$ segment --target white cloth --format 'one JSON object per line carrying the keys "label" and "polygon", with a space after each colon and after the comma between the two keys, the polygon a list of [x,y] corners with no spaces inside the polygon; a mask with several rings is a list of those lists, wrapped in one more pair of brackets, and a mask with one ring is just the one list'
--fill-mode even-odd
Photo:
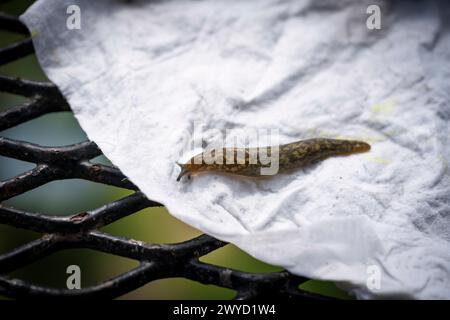
{"label": "white cloth", "polygon": [[[369,30],[366,26],[368,1],[339,1],[249,1],[181,1],[39,0],[21,18],[31,30],[39,61],[49,78],[62,90],[81,126],[112,162],[151,199],[163,203],[172,215],[212,236],[231,242],[262,261],[281,266],[296,274],[333,281],[362,298],[390,296],[413,298],[450,298],[450,180],[449,176],[450,58],[449,5],[444,1],[400,1],[387,5],[382,3],[381,30]],[[191,141],[194,123],[206,145],[217,140],[224,129],[247,134],[256,129],[279,129],[280,144],[315,137],[360,139],[373,145],[369,153],[328,159],[310,168],[259,180],[212,174],[193,177],[190,181],[175,182],[179,169],[174,162],[187,159],[181,153]],[[81,10],[81,30],[67,29],[67,6],[76,4]]]}

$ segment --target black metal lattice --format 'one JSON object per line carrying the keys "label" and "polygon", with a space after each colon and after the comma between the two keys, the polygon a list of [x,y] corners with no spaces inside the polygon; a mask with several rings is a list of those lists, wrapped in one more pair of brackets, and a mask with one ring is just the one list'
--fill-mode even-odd
{"label": "black metal lattice", "polygon": [[[227,244],[204,234],[183,243],[169,244],[150,244],[106,234],[98,230],[102,227],[145,208],[162,205],[148,199],[115,167],[92,163],[89,161],[102,153],[94,143],[89,141],[61,147],[46,147],[0,136],[0,155],[37,164],[34,168],[0,183],[0,201],[14,197],[52,181],[77,178],[133,190],[133,194],[94,210],[67,217],[53,216],[23,211],[0,204],[0,223],[41,233],[41,237],[0,256],[0,295],[14,298],[31,296],[68,297],[92,297],[115,298],[141,287],[154,280],[175,277],[187,278],[205,284],[212,284],[236,290],[236,300],[270,296],[303,299],[318,299],[326,297],[300,290],[298,286],[310,279],[292,275],[286,271],[270,273],[248,273],[199,262],[200,257]],[[97,285],[77,290],[60,289],[38,286],[21,280],[8,277],[9,273],[57,251],[71,248],[87,248],[140,261],[138,267]],[[48,113],[64,111],[70,111],[69,106],[54,84],[47,82],[38,82],[4,76],[0,76],[0,92],[12,93],[28,98],[26,103],[8,109],[0,114],[0,132]],[[0,66],[35,52],[27,29],[17,18],[0,13],[0,29],[25,35],[27,39],[0,49]]]}

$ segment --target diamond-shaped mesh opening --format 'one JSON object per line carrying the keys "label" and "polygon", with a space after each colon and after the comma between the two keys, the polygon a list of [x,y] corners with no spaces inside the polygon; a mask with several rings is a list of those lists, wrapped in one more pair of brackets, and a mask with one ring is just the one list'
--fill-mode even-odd
{"label": "diamond-shaped mesh opening", "polygon": [[79,267],[81,272],[80,283],[82,288],[93,286],[100,282],[106,281],[132,269],[138,267],[139,263],[138,261],[111,254],[104,253],[88,249],[69,249],[56,252],[23,267],[11,272],[10,277],[18,278],[23,281],[32,282],[36,285],[43,286],[49,286],[57,288],[66,287],[68,276],[67,270],[70,266],[75,265]]}
{"label": "diamond-shaped mesh opening", "polygon": [[131,215],[121,219],[100,229],[102,232],[121,237],[130,237],[134,239],[148,243],[172,244],[186,241],[201,235],[200,231],[185,224],[176,218],[170,215],[164,207],[155,207],[141,210]]}
{"label": "diamond-shaped mesh opening", "polygon": [[[57,125],[63,111],[69,114],[70,108],[56,86],[43,80],[44,76],[39,76],[41,81],[29,80],[29,68],[36,68],[33,46],[27,30],[16,17],[0,13],[0,30],[21,34],[11,43],[1,43],[0,56],[0,66],[7,65],[0,76],[0,93],[6,93],[1,98],[9,108],[0,108],[0,156],[36,164],[12,177],[3,172],[0,187],[0,231],[17,239],[6,244],[0,253],[0,296],[12,298],[18,297],[39,296],[76,298],[99,297],[128,299],[133,298],[231,298],[244,299],[269,296],[302,299],[321,299],[325,297],[299,288],[307,279],[262,264],[250,267],[252,258],[237,249],[207,235],[202,235],[173,218],[162,208],[156,211],[149,209],[162,206],[147,198],[115,167],[102,155],[96,144],[90,141],[73,141],[61,147],[56,138],[51,146],[43,146],[32,142],[34,136],[21,136],[22,132],[13,130],[19,126],[30,126],[32,132],[40,122],[32,119],[48,117],[61,132],[69,129]],[[122,269],[116,274],[111,274],[104,268],[99,268],[96,272],[102,272],[101,283],[89,282],[80,289],[72,290],[61,288],[59,280],[54,283],[36,283],[37,276],[15,279],[23,275],[22,270],[42,265],[43,259],[49,259],[45,265],[50,269],[56,260],[52,260],[54,255],[63,255],[72,250],[90,249],[89,260],[97,254],[99,259],[106,254],[139,262],[134,267]],[[97,208],[65,216],[58,212],[48,212],[45,206],[18,208],[11,205],[18,197],[48,184],[69,179],[79,179],[120,188],[115,198]],[[141,228],[127,233],[127,226],[133,219],[145,215]],[[34,202],[64,201],[64,193],[43,199],[35,198]],[[152,236],[154,231],[162,228],[166,235]],[[26,60],[26,67],[16,67],[19,59]],[[226,253],[227,259],[220,256]],[[18,96],[27,100],[14,98]]]}
{"label": "diamond-shaped mesh opening", "polygon": [[25,244],[38,239],[41,235],[40,233],[28,230],[15,228],[15,227],[3,224],[0,224],[0,233],[1,237],[0,246],[0,256],[14,250],[17,246],[18,247],[25,245]]}

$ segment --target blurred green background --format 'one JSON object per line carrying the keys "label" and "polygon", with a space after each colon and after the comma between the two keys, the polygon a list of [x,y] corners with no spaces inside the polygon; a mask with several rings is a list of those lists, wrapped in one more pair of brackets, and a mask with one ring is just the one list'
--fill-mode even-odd
{"label": "blurred green background", "polygon": [[[66,268],[73,264],[80,266],[82,274],[82,287],[93,285],[137,266],[137,262],[132,260],[86,249],[72,249],[57,253],[12,273],[11,277],[20,278],[38,284],[56,287],[65,287],[67,277]],[[68,215],[92,209],[130,194],[127,190],[77,179],[52,182],[3,203],[7,205],[34,212],[58,215]],[[171,216],[164,208],[146,209],[103,228],[104,232],[153,243],[172,243],[190,239],[201,233]],[[71,113],[64,112],[46,115],[0,133],[1,136],[51,146],[66,145],[86,140],[86,136]],[[123,299],[229,299],[234,297],[235,291],[211,285],[205,285],[182,278],[173,278],[155,281],[120,298]],[[205,262],[249,272],[269,272],[282,270],[281,268],[260,262],[232,245],[228,245],[201,258]],[[47,80],[34,55],[0,67],[0,74],[44,81]],[[0,225],[0,255],[39,236],[37,233]],[[35,166],[33,164],[7,158],[0,156],[0,180],[8,179]],[[306,290],[344,299],[350,298],[332,283],[312,280],[300,286]],[[0,11],[18,16],[28,8],[34,1],[28,0],[15,0],[0,5]],[[25,99],[17,96],[0,93],[0,112],[10,107],[25,101]],[[0,48],[23,38],[19,35],[0,31]],[[100,156],[96,161],[106,164],[110,161]]]}

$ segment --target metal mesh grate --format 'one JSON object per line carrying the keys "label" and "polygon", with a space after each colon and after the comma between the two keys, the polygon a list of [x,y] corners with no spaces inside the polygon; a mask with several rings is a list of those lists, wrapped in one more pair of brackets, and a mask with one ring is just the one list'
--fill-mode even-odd
{"label": "metal mesh grate", "polygon": [[[14,197],[52,181],[77,178],[133,190],[133,194],[94,210],[68,217],[60,217],[22,211],[0,204],[0,223],[41,233],[42,237],[0,256],[0,294],[9,297],[45,296],[62,297],[94,297],[115,298],[141,287],[154,280],[175,277],[187,278],[205,284],[212,284],[236,290],[236,299],[246,299],[260,297],[285,297],[301,299],[320,299],[325,297],[301,290],[297,287],[309,279],[292,275],[286,271],[271,273],[248,273],[199,262],[198,258],[227,244],[204,234],[188,241],[174,244],[151,244],[110,235],[99,231],[102,227],[145,208],[162,205],[148,199],[115,167],[91,163],[90,160],[102,154],[94,142],[88,141],[61,147],[46,147],[21,141],[0,137],[0,155],[37,164],[34,168],[15,177],[0,182],[0,201]],[[39,286],[17,279],[8,278],[9,273],[57,251],[71,248],[87,248],[140,261],[138,267],[97,285],[77,290],[59,289]],[[8,109],[0,114],[0,132],[50,112],[70,111],[68,104],[53,83],[30,81],[0,75],[0,92],[12,93],[28,98],[26,103]],[[16,18],[0,13],[0,29],[27,35],[27,39],[0,49],[0,66],[33,53],[33,46],[26,27]]]}

